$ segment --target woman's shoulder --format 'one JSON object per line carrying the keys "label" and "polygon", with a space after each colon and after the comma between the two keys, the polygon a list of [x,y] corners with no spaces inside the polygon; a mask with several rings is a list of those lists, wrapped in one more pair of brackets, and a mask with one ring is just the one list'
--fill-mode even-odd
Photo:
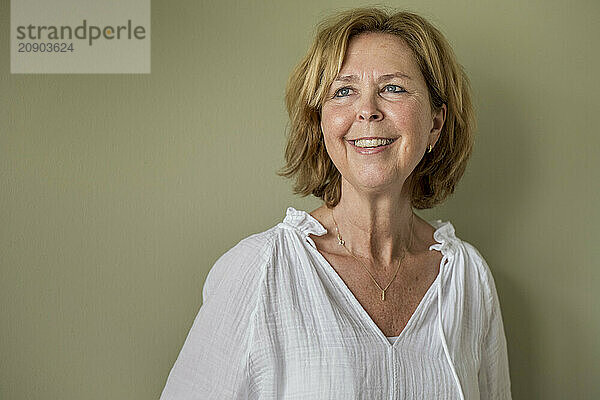
{"label": "woman's shoulder", "polygon": [[455,250],[457,255],[464,270],[465,277],[470,280],[470,287],[476,290],[489,302],[496,297],[496,287],[491,268],[479,248],[469,241],[456,237],[455,244]]}
{"label": "woman's shoulder", "polygon": [[493,276],[490,268],[486,260],[482,254],[476,246],[469,242],[464,240],[461,240],[464,250],[468,260],[469,260],[473,270],[477,273],[478,276],[481,281],[486,287],[489,290],[494,284]]}
{"label": "woman's shoulder", "polygon": [[439,250],[446,256],[455,260],[454,265],[457,269],[455,272],[464,274],[466,279],[474,280],[484,286],[484,290],[489,291],[495,288],[493,276],[489,266],[479,249],[473,244],[457,235],[454,225],[449,221],[437,220],[428,222],[436,229],[433,235],[436,243],[429,248]]}
{"label": "woman's shoulder", "polygon": [[271,261],[272,257],[273,238],[275,234],[275,227],[258,233],[252,234],[240,240],[233,246],[223,253],[214,263],[207,275],[203,288],[203,302],[213,294],[219,291],[223,292],[238,291],[240,285],[252,285],[256,288],[259,285],[261,277],[263,271]]}
{"label": "woman's shoulder", "polygon": [[289,232],[304,233],[313,232],[310,219],[303,220],[302,213],[288,206],[286,214],[282,221],[267,229],[244,237],[226,251],[215,261],[206,278],[203,291],[205,298],[218,290],[237,290],[236,285],[253,285],[258,288],[269,267],[276,262],[275,258],[277,254],[281,255],[297,246],[289,246],[289,240],[299,240],[299,236]]}

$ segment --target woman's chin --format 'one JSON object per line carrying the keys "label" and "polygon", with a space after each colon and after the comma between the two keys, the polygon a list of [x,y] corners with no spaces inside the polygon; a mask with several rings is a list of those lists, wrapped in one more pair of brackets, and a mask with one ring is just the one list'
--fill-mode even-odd
{"label": "woman's chin", "polygon": [[363,190],[378,191],[393,190],[394,184],[398,184],[398,177],[394,177],[392,176],[379,173],[372,173],[370,174],[363,174],[359,176],[354,179],[355,184],[354,186]]}

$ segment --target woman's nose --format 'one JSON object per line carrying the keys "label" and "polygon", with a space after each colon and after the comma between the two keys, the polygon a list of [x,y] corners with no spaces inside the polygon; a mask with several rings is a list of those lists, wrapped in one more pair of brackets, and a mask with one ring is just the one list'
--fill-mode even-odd
{"label": "woman's nose", "polygon": [[378,108],[376,103],[372,97],[369,97],[362,102],[360,106],[359,110],[357,114],[357,119],[360,121],[375,121],[380,120],[384,117],[380,109]]}

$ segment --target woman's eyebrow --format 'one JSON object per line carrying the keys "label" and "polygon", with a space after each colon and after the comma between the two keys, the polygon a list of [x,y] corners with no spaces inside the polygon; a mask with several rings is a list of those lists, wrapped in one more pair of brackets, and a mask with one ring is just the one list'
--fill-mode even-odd
{"label": "woman's eyebrow", "polygon": [[[394,78],[404,78],[409,80],[413,79],[411,77],[403,73],[399,72],[394,73],[381,75],[377,80],[378,83],[385,81],[388,81]],[[358,81],[358,75],[342,75],[335,78],[334,82],[354,82]]]}

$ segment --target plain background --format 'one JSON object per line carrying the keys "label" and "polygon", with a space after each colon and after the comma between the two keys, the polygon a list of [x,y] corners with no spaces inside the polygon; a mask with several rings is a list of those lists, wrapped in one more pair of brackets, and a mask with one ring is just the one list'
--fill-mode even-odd
{"label": "plain background", "polygon": [[[289,205],[309,212],[320,204],[318,199],[293,196],[290,182],[274,174],[282,166],[287,117],[282,99],[288,74],[309,47],[317,21],[335,9],[372,4],[353,1],[152,1],[152,71],[150,75],[10,75],[9,70],[9,0],[0,0],[0,303],[0,399],[157,399],[199,307],[204,278],[216,259],[245,236],[268,229],[282,220]],[[596,1],[435,1],[388,2],[384,5],[416,11],[444,32],[471,79],[479,126],[474,152],[467,170],[454,195],[442,206],[418,213],[427,219],[451,220],[459,237],[474,244],[485,257],[495,277],[503,312],[515,399],[600,399],[600,308],[598,258],[600,139],[598,128],[600,3]]]}

